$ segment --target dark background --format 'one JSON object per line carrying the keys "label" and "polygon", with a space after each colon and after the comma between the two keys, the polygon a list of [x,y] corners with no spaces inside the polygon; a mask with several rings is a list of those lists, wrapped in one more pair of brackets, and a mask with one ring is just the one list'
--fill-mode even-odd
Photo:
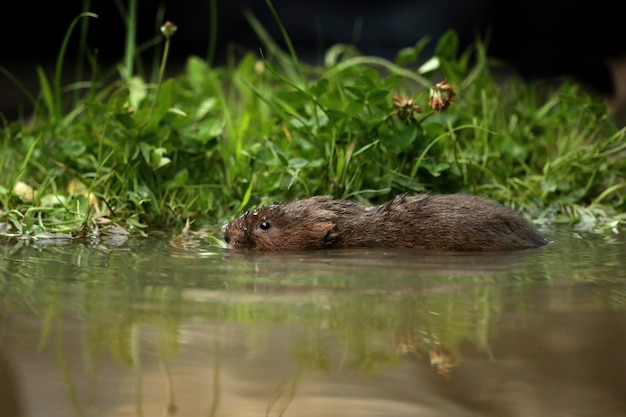
{"label": "dark background", "polygon": [[[522,75],[529,78],[547,78],[564,75],[574,76],[601,93],[610,94],[613,89],[612,80],[605,64],[606,59],[621,56],[626,52],[620,12],[607,1],[573,0],[523,0],[514,2],[491,0],[409,0],[387,1],[358,0],[273,0],[274,4],[301,58],[310,61],[319,60],[326,49],[336,43],[353,43],[365,54],[392,58],[400,48],[413,45],[424,36],[429,36],[435,42],[446,29],[456,29],[463,47],[488,33],[490,54],[509,63]],[[4,40],[0,54],[0,64],[37,93],[38,89],[35,68],[37,64],[52,67],[64,35],[72,20],[83,10],[84,2],[75,0],[64,2],[9,1],[3,4],[1,12]],[[209,0],[139,0],[137,41],[141,43],[154,37],[162,21],[157,21],[159,7],[165,6],[164,18],[177,24],[179,31],[173,39],[171,63],[182,62],[191,54],[207,57],[211,15]],[[281,36],[265,2],[261,0],[218,0],[216,64],[223,63],[229,51],[257,50],[261,45],[242,12],[245,8],[251,11],[280,44]],[[91,0],[89,10],[100,16],[89,21],[89,48],[97,51],[99,64],[107,66],[123,58],[125,30],[122,18],[114,0]],[[0,112],[10,119],[28,111],[20,92],[7,78],[0,74]],[[76,59],[77,43],[71,43],[64,71],[70,74]]]}

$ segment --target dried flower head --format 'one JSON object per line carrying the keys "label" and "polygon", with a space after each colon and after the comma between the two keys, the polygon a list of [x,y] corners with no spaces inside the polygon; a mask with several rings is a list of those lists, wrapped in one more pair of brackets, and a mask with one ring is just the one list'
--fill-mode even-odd
{"label": "dried flower head", "polygon": [[419,355],[419,349],[422,343],[421,339],[412,335],[408,334],[398,334],[394,336],[394,346],[396,355],[401,356],[410,355],[408,354]]}
{"label": "dried flower head", "polygon": [[265,71],[265,62],[262,60],[257,60],[256,62],[255,60],[254,68],[255,72],[259,75],[262,75]]}
{"label": "dried flower head", "polygon": [[398,94],[393,96],[393,109],[390,115],[397,115],[400,120],[405,121],[409,119],[416,113],[420,113],[423,111],[418,104],[412,99],[402,95]]}
{"label": "dried flower head", "polygon": [[448,84],[447,80],[444,79],[442,82],[436,84],[435,87],[431,87],[430,91],[429,104],[435,113],[445,111],[449,107],[453,100],[456,95],[451,85]]}
{"label": "dried flower head", "polygon": [[166,21],[161,27],[160,29],[163,35],[168,39],[172,37],[176,32],[177,30],[177,26],[173,23],[169,21]]}
{"label": "dried flower head", "polygon": [[453,370],[457,365],[457,361],[452,353],[446,349],[438,345],[436,345],[431,347],[429,351],[430,363],[432,367],[436,369],[437,373],[445,377],[449,377]]}

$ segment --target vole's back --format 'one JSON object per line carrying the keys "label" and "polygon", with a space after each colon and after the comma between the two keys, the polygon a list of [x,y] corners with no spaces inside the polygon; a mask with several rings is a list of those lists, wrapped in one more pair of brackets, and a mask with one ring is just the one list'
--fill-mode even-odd
{"label": "vole's back", "polygon": [[[366,216],[366,224],[360,227],[349,220],[343,225],[337,225],[347,233],[338,246],[351,247],[351,240],[357,240],[361,246],[406,247],[451,251],[487,251],[535,248],[545,245],[547,241],[540,233],[519,214],[501,205],[480,197],[457,194],[445,195],[423,195],[409,196],[402,195],[387,203],[372,209]],[[371,240],[365,242],[367,235],[359,237],[353,232],[368,230],[367,224],[372,231]]]}

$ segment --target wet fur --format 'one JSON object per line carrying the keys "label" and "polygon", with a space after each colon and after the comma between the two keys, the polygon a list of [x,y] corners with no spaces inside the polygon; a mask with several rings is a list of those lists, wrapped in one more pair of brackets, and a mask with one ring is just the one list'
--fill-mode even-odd
{"label": "wet fur", "polygon": [[446,251],[497,251],[536,248],[546,244],[547,240],[519,214],[503,206],[481,197],[457,194],[443,195],[422,194],[414,196],[400,195],[383,205],[370,207],[350,200],[334,200],[328,196],[319,196],[292,202],[276,204],[245,213],[224,227],[224,236],[229,248],[268,251],[306,250],[330,248],[413,248]]}

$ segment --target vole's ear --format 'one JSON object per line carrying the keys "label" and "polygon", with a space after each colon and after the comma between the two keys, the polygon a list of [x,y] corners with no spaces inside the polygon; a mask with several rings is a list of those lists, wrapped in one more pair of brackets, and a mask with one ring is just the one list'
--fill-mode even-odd
{"label": "vole's ear", "polygon": [[332,223],[325,223],[324,226],[325,226],[324,230],[325,234],[324,241],[324,247],[331,247],[335,245],[336,240],[339,235],[339,232],[336,226],[336,224]]}

